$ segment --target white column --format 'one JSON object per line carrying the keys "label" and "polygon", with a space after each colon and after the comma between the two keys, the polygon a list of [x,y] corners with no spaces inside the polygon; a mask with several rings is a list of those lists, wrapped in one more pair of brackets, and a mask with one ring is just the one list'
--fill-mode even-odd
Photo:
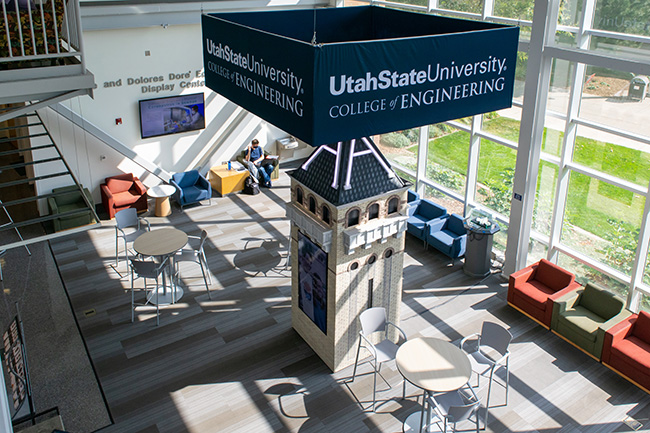
{"label": "white column", "polygon": [[494,0],[484,0],[483,7],[482,16],[482,20],[484,21],[489,17],[494,15],[493,11],[494,5]]}
{"label": "white column", "polygon": [[638,288],[643,279],[646,261],[648,256],[650,239],[650,184],[648,188],[648,193],[645,197],[645,203],[642,221],[641,222],[640,232],[634,264],[631,276],[631,283],[628,292],[627,304],[629,309],[635,312],[638,312],[640,305],[642,295]]}
{"label": "white column", "polygon": [[475,115],[472,120],[472,126],[469,146],[467,171],[466,176],[466,184],[464,202],[464,216],[467,217],[470,209],[475,201],[475,197],[480,149],[480,137],[476,134],[482,127],[482,115]]}
{"label": "white column", "polygon": [[419,134],[417,158],[416,183],[416,192],[423,198],[425,190],[425,185],[422,181],[426,176],[426,171],[428,152],[428,144],[429,126],[426,125],[419,128]]}
{"label": "white column", "polygon": [[526,76],[522,116],[514,178],[507,246],[503,273],[507,275],[525,266],[528,250],[535,197],[536,185],[543,133],[544,117],[546,110],[552,62],[551,58],[543,54],[544,47],[554,42],[560,0],[537,0],[535,4]]}

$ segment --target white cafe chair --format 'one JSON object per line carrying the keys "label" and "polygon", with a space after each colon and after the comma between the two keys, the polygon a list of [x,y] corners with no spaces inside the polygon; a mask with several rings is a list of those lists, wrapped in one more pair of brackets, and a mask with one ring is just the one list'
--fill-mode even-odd
{"label": "white cafe chair", "polygon": [[[396,355],[399,345],[391,341],[387,335],[389,325],[394,327],[401,335],[405,342],[407,338],[403,330],[393,323],[387,320],[386,311],[383,307],[373,307],[362,312],[359,317],[361,324],[361,328],[359,342],[352,379],[354,382],[359,361],[360,352],[362,348],[366,349],[370,354],[374,371],[373,392],[373,401],[372,410],[375,412],[377,376],[380,372],[381,366],[384,362],[395,360]],[[379,343],[374,344],[370,341],[371,335],[377,332],[381,333],[382,339]],[[405,395],[405,381],[403,384],[403,395]],[[390,387],[390,384],[382,377],[385,383]]]}
{"label": "white cafe chair", "polygon": [[173,257],[177,281],[180,280],[180,274],[179,263],[185,261],[195,262],[199,264],[207,291],[210,299],[212,299],[209,287],[212,283],[210,274],[204,250],[204,246],[208,235],[206,230],[202,230],[201,236],[196,236],[188,235],[189,243],[198,243],[194,249],[190,244],[177,252]]}
{"label": "white cafe chair", "polygon": [[[155,293],[155,300],[154,302],[156,306],[156,325],[159,325],[159,304],[158,299],[159,287],[159,276],[164,272],[168,258],[166,258],[160,263],[153,261],[147,261],[132,259],[130,259],[131,277],[131,302],[132,322],[134,322],[135,310],[136,306],[148,305],[151,293]],[[142,289],[145,293],[145,302],[136,305],[135,298],[135,287],[134,283],[137,278],[143,278],[144,282],[144,288]],[[155,289],[151,289],[147,285],[147,278],[156,280]]]}
{"label": "white cafe chair", "polygon": [[127,263],[129,259],[129,246],[137,237],[150,230],[150,223],[144,218],[138,217],[136,209],[132,208],[128,208],[120,211],[115,214],[115,219],[116,223],[115,227],[116,235],[116,266],[119,265],[119,242],[122,238],[124,245],[124,256]]}
{"label": "white cafe chair", "polygon": [[[477,377],[477,388],[481,387],[480,383],[481,377],[488,377],[488,388],[485,407],[486,412],[485,417],[485,428],[487,425],[487,421],[491,390],[493,382],[495,382],[495,372],[501,368],[505,369],[505,380],[501,385],[505,387],[505,406],[508,402],[509,380],[509,361],[510,353],[508,349],[513,337],[509,331],[500,325],[492,322],[484,322],[480,334],[477,333],[464,337],[459,344],[460,348],[467,352],[470,361],[472,366],[472,371]],[[465,348],[470,339],[476,339],[476,345],[470,352]]]}

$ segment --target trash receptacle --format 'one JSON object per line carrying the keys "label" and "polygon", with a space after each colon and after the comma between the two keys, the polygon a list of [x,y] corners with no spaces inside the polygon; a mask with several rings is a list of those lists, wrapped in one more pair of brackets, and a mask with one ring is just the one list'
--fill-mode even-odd
{"label": "trash receptacle", "polygon": [[489,275],[491,270],[491,256],[493,241],[493,235],[500,230],[498,223],[492,218],[484,212],[473,209],[469,217],[465,219],[464,226],[467,231],[467,239],[464,265],[463,270],[465,274],[475,277],[483,277]]}
{"label": "trash receptacle", "polygon": [[645,76],[636,76],[631,79],[628,92],[628,98],[634,100],[643,101],[646,95],[648,88],[650,80]]}

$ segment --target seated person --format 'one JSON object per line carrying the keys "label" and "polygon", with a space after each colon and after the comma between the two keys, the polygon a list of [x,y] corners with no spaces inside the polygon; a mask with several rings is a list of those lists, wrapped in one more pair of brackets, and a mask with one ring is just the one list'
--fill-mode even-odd
{"label": "seated person", "polygon": [[262,185],[269,188],[272,186],[270,176],[274,168],[273,164],[269,161],[265,161],[265,156],[263,150],[259,145],[259,141],[255,138],[248,147],[246,151],[245,162],[252,176],[256,182],[258,182],[258,178],[261,174],[263,181]]}

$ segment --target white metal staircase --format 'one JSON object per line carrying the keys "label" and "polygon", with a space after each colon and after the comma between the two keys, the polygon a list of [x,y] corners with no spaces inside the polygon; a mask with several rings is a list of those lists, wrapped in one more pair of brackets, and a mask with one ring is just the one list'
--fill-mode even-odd
{"label": "white metal staircase", "polygon": [[[94,207],[83,192],[83,188],[78,182],[37,113],[35,112],[13,118],[0,124],[0,208],[0,250],[14,248],[76,232],[88,230],[99,226],[99,220]],[[52,215],[41,216],[37,210],[37,201],[60,196],[66,193],[54,193],[45,189],[39,192],[39,181],[55,179],[62,185],[75,185],[86,205],[85,207]],[[90,212],[95,223],[54,233],[49,227],[54,219],[70,217]]]}

